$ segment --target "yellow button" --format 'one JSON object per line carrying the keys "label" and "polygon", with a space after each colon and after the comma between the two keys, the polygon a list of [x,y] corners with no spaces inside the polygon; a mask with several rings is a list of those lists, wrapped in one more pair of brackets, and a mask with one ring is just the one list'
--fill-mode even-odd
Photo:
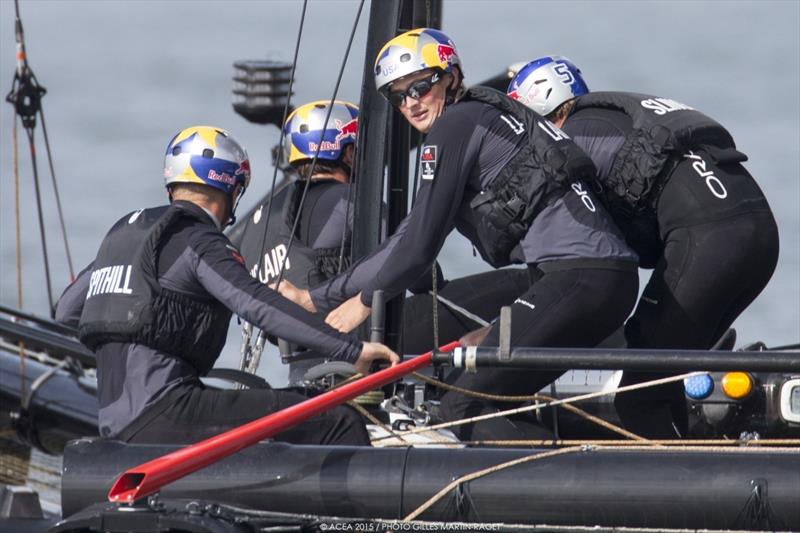
{"label": "yellow button", "polygon": [[745,372],[729,372],[722,378],[722,389],[727,396],[733,399],[742,399],[749,395],[752,390],[753,385],[753,381],[750,375]]}

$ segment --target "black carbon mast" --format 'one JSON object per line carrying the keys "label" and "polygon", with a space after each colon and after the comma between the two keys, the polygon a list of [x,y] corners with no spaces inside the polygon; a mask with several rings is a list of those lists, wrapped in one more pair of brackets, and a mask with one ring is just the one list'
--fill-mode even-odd
{"label": "black carbon mast", "polygon": [[[374,82],[374,59],[384,44],[401,32],[418,27],[441,28],[442,0],[374,0],[371,4],[362,87],[358,138],[359,144],[356,167],[354,225],[352,235],[351,254],[353,261],[366,256],[380,245],[382,219],[387,221],[387,235],[391,235],[408,212],[408,201],[410,189],[409,172],[409,151],[417,145],[419,136],[376,90]],[[397,297],[388,302],[386,312],[385,343],[402,354],[402,327],[403,297]],[[382,211],[383,200],[387,210],[384,218]]]}

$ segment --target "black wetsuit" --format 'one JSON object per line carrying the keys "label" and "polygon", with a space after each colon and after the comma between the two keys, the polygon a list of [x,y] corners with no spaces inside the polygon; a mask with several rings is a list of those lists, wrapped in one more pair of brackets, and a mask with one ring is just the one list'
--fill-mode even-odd
{"label": "black wetsuit", "polygon": [[[513,304],[512,344],[522,346],[594,346],[623,323],[633,305],[637,292],[636,257],[601,206],[593,200],[589,189],[577,180],[559,187],[557,195],[548,198],[513,251],[512,260],[529,265],[539,279],[526,290],[521,291]],[[311,291],[311,296],[319,311],[326,312],[362,291],[362,301],[369,306],[372,290],[380,288],[394,295],[411,285],[435,258],[445,239],[454,226],[467,236],[475,235],[475,228],[459,214],[466,200],[484,189],[528,143],[530,136],[544,133],[527,130],[493,105],[477,101],[463,101],[449,106],[426,138],[421,157],[421,185],[414,207],[398,228],[371,256],[359,262],[345,273]],[[498,394],[534,394],[562,372],[486,371],[473,376],[465,374],[455,381],[457,385]],[[540,436],[542,430],[534,424],[522,425],[505,418],[460,428],[461,438],[518,438]],[[447,420],[507,408],[512,404],[487,402],[448,392],[442,399],[442,414]],[[485,344],[497,343],[499,326],[493,326]]]}
{"label": "black wetsuit", "polygon": [[[778,251],[777,228],[766,199],[753,178],[738,161],[716,161],[714,155],[698,147],[688,147],[670,158],[663,174],[659,176],[652,198],[645,198],[648,207],[633,215],[612,208],[611,213],[642,260],[642,267],[655,268],[634,313],[626,324],[625,335],[630,348],[709,349],[767,284],[776,266]],[[677,430],[685,436],[688,422],[682,382],[620,394],[615,401],[620,417],[628,429],[650,438],[674,438]],[[620,110],[585,107],[570,115],[562,128],[595,162],[600,182],[607,186],[618,153],[632,127],[632,119]],[[657,373],[648,374],[625,372],[621,386],[665,376]]]}
{"label": "black wetsuit", "polygon": [[[202,370],[178,353],[168,353],[137,342],[106,342],[96,346],[100,435],[135,442],[188,443],[203,439],[306,399],[298,394],[270,389],[220,390],[206,388],[200,380]],[[191,301],[221,304],[261,328],[339,359],[355,362],[361,350],[361,343],[328,327],[320,316],[311,315],[252,278],[244,267],[242,258],[206,211],[192,203],[180,202],[180,207],[190,213],[167,226],[157,246],[157,284]],[[279,435],[276,439],[299,443],[322,444],[369,444],[368,436],[360,417],[351,409],[342,406]],[[87,298],[92,270],[91,265],[66,289],[57,306],[57,320],[74,326],[78,325]],[[132,223],[139,217],[135,213],[122,218],[109,233],[103,244],[114,243],[117,228]],[[225,322],[201,326],[206,330],[217,330],[223,339],[229,324]],[[180,324],[180,308],[173,318],[167,320]],[[218,349],[207,357],[213,362],[220,354]],[[126,242],[123,247],[133,247],[137,244]]]}
{"label": "black wetsuit", "polygon": [[312,181],[308,189],[304,205],[291,248],[288,249],[292,226],[296,217],[305,183],[301,182],[290,183],[273,197],[271,207],[272,213],[268,220],[266,214],[268,199],[255,207],[247,214],[243,224],[234,228],[229,235],[233,243],[239,247],[252,274],[263,283],[276,282],[285,254],[289,254],[282,276],[301,288],[317,285],[340,271],[340,251],[344,244],[344,252],[341,256],[342,266],[346,269],[350,260],[349,249],[353,210],[348,208],[349,185],[328,179]]}

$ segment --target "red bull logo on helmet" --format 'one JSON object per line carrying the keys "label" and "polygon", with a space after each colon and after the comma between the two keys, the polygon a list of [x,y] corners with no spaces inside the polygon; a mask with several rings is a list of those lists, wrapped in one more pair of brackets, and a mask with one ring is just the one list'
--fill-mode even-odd
{"label": "red bull logo on helmet", "polygon": [[437,49],[438,53],[438,57],[440,62],[449,64],[452,56],[457,55],[454,47],[450,45],[444,44],[440,44]]}
{"label": "red bull logo on helmet", "polygon": [[234,177],[246,181],[250,178],[251,169],[250,168],[249,160],[243,160],[240,164],[234,173]]}
{"label": "red bull logo on helmet", "polygon": [[354,118],[346,123],[342,123],[339,119],[335,119],[335,125],[338,130],[338,133],[335,138],[335,142],[338,150],[338,144],[342,141],[349,138],[353,139],[355,142],[358,130],[358,118]]}
{"label": "red bull logo on helmet", "polygon": [[208,173],[208,179],[214,181],[220,182],[228,185],[232,185],[237,181],[234,177],[229,174],[225,172],[217,172],[212,168]]}

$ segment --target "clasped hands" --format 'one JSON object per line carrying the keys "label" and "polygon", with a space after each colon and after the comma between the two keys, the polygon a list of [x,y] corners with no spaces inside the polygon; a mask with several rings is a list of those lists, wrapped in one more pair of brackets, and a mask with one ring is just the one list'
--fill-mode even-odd
{"label": "clasped hands", "polygon": [[[361,302],[361,292],[346,301],[326,315],[325,322],[339,331],[347,333],[353,330],[370,315],[371,309]],[[311,298],[309,291],[305,289],[300,289],[287,280],[281,280],[280,285],[276,288],[275,284],[269,285],[273,290],[277,290],[281,295],[299,305],[308,311],[314,313],[318,312]]]}
{"label": "clasped hands", "polygon": [[[370,314],[370,309],[361,302],[360,293],[339,306],[327,315],[325,322],[332,327],[342,332],[350,332],[367,318]],[[373,362],[383,360],[394,366],[400,362],[399,356],[383,344],[370,342],[363,342],[361,352],[357,360],[354,364],[358,372],[364,375],[369,373]],[[281,280],[279,288],[274,284],[269,285],[273,290],[277,290],[281,295],[299,305],[311,313],[316,313],[317,309],[312,300],[308,290],[298,288],[286,280]]]}

